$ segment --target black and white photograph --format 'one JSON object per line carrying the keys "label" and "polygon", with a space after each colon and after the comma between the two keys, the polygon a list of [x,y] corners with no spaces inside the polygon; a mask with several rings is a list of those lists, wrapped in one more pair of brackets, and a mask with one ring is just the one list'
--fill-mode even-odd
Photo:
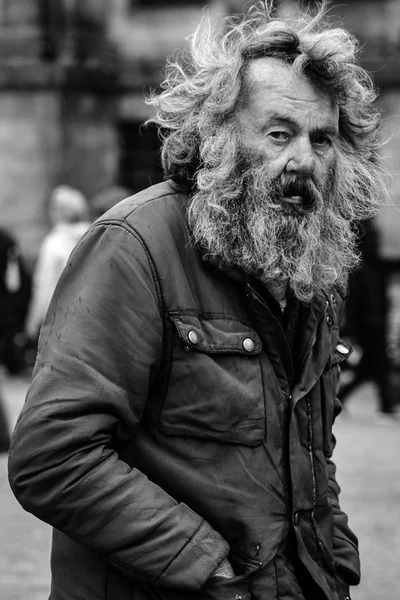
{"label": "black and white photograph", "polygon": [[400,600],[400,0],[0,0],[0,600]]}

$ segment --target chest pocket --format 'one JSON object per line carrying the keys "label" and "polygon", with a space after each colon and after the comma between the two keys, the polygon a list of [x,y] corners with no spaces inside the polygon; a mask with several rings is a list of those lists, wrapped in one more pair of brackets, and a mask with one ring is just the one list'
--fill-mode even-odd
{"label": "chest pocket", "polygon": [[259,336],[252,328],[233,318],[212,314],[196,314],[185,312],[174,312],[169,315],[173,323],[172,362],[169,383],[164,403],[160,415],[159,426],[166,434],[192,436],[251,446],[257,445],[263,440],[265,431],[265,414],[261,370],[259,356],[262,346]]}

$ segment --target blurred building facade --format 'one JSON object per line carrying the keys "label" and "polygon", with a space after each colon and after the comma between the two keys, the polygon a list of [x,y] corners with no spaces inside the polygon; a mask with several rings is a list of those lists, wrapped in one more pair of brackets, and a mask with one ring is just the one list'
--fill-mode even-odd
{"label": "blurred building facade", "polygon": [[[0,208],[3,224],[15,233],[29,259],[35,260],[39,243],[47,229],[47,202],[51,188],[63,182],[76,186],[90,198],[111,184],[122,184],[134,192],[160,180],[162,176],[158,156],[158,141],[155,129],[142,130],[139,125],[151,115],[143,100],[145,91],[161,83],[166,56],[181,46],[200,18],[205,2],[196,0],[0,0]],[[379,219],[383,242],[382,255],[389,260],[400,262],[400,198],[400,2],[396,0],[347,0],[343,3],[335,0],[330,13],[344,19],[345,25],[366,43],[361,56],[363,64],[373,72],[376,83],[380,87],[383,107],[393,136],[383,153],[393,175],[391,195],[399,208],[389,207],[382,209]],[[241,0],[210,0],[207,4],[215,15],[239,12],[245,3]],[[296,0],[277,0],[281,10],[296,10]]]}

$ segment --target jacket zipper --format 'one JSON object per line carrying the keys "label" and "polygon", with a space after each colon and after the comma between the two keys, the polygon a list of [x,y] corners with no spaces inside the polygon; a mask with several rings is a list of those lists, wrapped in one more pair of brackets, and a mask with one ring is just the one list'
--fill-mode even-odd
{"label": "jacket zipper", "polygon": [[311,522],[313,527],[316,540],[320,553],[324,552],[324,547],[319,534],[317,523],[315,517],[315,512],[317,504],[317,484],[313,451],[313,444],[314,436],[313,432],[312,411],[311,403],[308,393],[306,397],[308,429],[308,450],[311,470],[312,478],[312,501],[313,507],[311,511]]}

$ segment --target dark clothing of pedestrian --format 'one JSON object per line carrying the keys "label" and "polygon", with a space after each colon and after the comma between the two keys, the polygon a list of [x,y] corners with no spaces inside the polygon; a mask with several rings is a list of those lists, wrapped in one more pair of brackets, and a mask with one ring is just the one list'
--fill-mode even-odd
{"label": "dark clothing of pedestrian", "polygon": [[361,351],[360,361],[352,368],[352,378],[340,387],[338,396],[343,405],[351,395],[362,383],[372,380],[376,385],[378,391],[379,411],[388,414],[392,413],[394,407],[390,387],[390,366],[387,351],[387,321],[388,313],[387,274],[379,258],[379,237],[375,222],[371,220],[366,220],[359,223],[358,228],[359,247],[362,261],[359,267],[349,276],[349,284],[342,335],[346,337],[359,347]]}
{"label": "dark clothing of pedestrian", "polygon": [[8,231],[0,228],[0,350],[0,364],[4,365],[9,373],[16,374],[25,368],[23,345],[19,339],[24,337],[24,329],[31,293],[31,276],[22,257],[17,241]]}
{"label": "dark clothing of pedestrian", "polygon": [[[18,373],[24,367],[23,344],[19,343],[17,336],[23,332],[26,313],[30,295],[30,277],[21,258],[17,242],[11,234],[4,229],[0,229],[0,363],[10,374]],[[0,396],[0,452],[7,452],[9,447],[10,439],[9,425],[3,399]]]}

